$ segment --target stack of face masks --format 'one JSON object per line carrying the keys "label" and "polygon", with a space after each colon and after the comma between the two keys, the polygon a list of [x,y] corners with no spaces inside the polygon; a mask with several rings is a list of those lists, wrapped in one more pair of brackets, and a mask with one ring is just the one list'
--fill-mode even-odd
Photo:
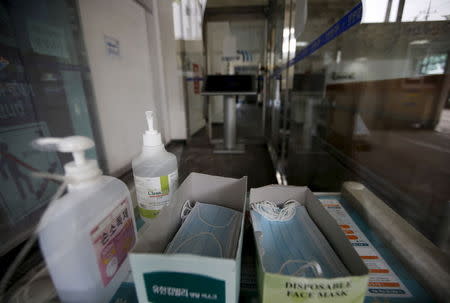
{"label": "stack of face masks", "polygon": [[287,201],[282,209],[272,202],[266,201],[262,202],[256,202],[251,204],[252,209],[251,214],[253,226],[256,233],[257,241],[262,249],[262,261],[265,271],[287,275],[306,277],[317,277],[328,278],[341,277],[350,275],[346,268],[334,251],[324,236],[312,220],[309,215],[305,207],[297,202]]}
{"label": "stack of face masks", "polygon": [[[229,258],[234,258],[236,252],[240,231],[242,213],[231,209],[215,205],[196,202],[192,209],[183,208],[182,215],[184,221],[171,242],[166,249],[166,253],[186,253],[212,257]],[[188,200],[187,205],[193,205]]]}

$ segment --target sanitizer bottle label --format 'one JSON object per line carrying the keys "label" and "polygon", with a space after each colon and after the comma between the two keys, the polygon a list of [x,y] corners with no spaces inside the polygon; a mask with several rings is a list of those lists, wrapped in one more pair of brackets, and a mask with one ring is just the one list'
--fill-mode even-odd
{"label": "sanitizer bottle label", "polygon": [[140,215],[146,218],[153,218],[157,216],[162,208],[168,204],[174,191],[176,190],[178,183],[178,171],[176,170],[169,174],[169,175],[157,177],[144,177],[134,176],[138,203],[139,207]]}
{"label": "sanitizer bottle label", "polygon": [[127,198],[125,198],[115,209],[92,229],[91,234],[91,240],[94,247],[101,278],[104,286],[107,286],[113,278],[126,258],[129,251],[135,244],[136,238],[133,223],[132,210]]}

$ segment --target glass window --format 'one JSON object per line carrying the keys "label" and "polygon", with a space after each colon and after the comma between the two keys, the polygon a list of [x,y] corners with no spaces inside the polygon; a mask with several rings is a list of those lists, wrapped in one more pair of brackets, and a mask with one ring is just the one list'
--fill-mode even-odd
{"label": "glass window", "polygon": [[383,0],[373,1],[367,0],[363,2],[364,7],[364,11],[362,23],[382,23],[386,21],[386,15],[390,16],[390,12],[389,10],[392,3],[388,3],[392,0]]}
{"label": "glass window", "polygon": [[[288,119],[288,128],[283,138],[288,142],[287,155],[278,162],[285,170],[287,183],[291,185],[307,185],[315,191],[339,191],[343,181],[354,180],[361,181],[429,239],[445,251],[449,252],[448,219],[450,208],[450,191],[448,184],[450,177],[450,104],[449,38],[450,28],[450,0],[422,1],[405,0],[373,1],[364,1],[364,17],[362,23],[353,27],[296,64],[291,82],[293,88],[284,93],[289,96],[281,101],[288,109],[282,119]],[[308,18],[305,30],[296,41],[304,41],[310,44],[355,5],[359,1],[343,1],[345,9],[330,0],[316,4],[311,0],[308,5]],[[297,54],[306,46],[297,44]],[[401,21],[396,18],[398,13],[402,16]]]}
{"label": "glass window", "polygon": [[442,21],[449,20],[450,14],[450,4],[448,0],[406,0],[403,12],[402,18],[402,22],[410,22],[433,21]]}
{"label": "glass window", "polygon": [[[36,138],[47,136],[60,137],[74,135],[93,136],[92,112],[91,108],[93,100],[85,51],[83,46],[76,1],[72,0],[64,0],[11,1],[3,0],[0,3],[0,236],[2,240],[0,247],[0,257],[25,239],[37,222],[40,215],[59,185],[56,181],[35,178],[30,174],[40,171],[58,174],[63,174],[63,166],[71,157],[60,153],[35,151],[29,143]],[[97,153],[93,148],[88,156],[95,158]]]}

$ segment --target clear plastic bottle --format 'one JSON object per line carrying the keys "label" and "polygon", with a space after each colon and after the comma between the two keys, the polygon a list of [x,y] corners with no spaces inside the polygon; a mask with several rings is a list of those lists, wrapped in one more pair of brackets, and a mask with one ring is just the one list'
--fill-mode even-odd
{"label": "clear plastic bottle", "polygon": [[38,139],[37,144],[43,146],[48,146],[62,152],[72,152],[75,160],[65,165],[65,177],[69,182],[68,193],[52,203],[45,212],[39,224],[38,231],[39,243],[52,279],[61,302],[108,302],[129,273],[130,269],[128,258],[128,252],[134,245],[136,241],[136,229],[132,204],[128,188],[123,182],[115,178],[102,175],[96,160],[88,160],[84,158],[84,150],[94,146],[93,141],[88,138],[75,136],[61,139],[57,138],[48,138]]}
{"label": "clear plastic bottle", "polygon": [[160,210],[170,202],[172,196],[178,185],[178,169],[176,156],[166,151],[161,139],[160,133],[155,130],[153,124],[153,112],[147,110],[146,115],[149,128],[143,135],[143,146],[142,153],[132,161],[133,174],[136,188],[137,200],[141,217],[146,221],[150,220],[158,215]]}

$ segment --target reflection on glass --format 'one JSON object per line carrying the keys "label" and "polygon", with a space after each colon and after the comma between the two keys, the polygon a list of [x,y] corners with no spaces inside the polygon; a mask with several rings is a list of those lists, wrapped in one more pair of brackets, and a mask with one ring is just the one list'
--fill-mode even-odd
{"label": "reflection on glass", "polygon": [[[318,191],[339,191],[343,181],[358,180],[363,182],[409,222],[442,249],[450,252],[450,240],[447,233],[450,193],[448,182],[450,178],[450,88],[449,56],[450,52],[449,29],[450,1],[439,1],[384,0],[380,1],[364,1],[364,22],[348,31],[295,65],[292,90],[281,95],[289,93],[287,116],[289,120],[288,154],[284,160],[288,184],[307,185]],[[332,1],[324,1],[331,6],[326,15],[320,14],[320,7],[309,1],[308,24],[313,26],[307,26],[299,41],[314,41],[336,20],[343,16],[345,10],[331,5]],[[396,22],[398,15],[403,16],[402,22]],[[297,43],[297,53],[304,47]]]}
{"label": "reflection on glass", "polygon": [[422,59],[418,64],[417,70],[418,69],[420,74],[422,75],[443,74],[445,70],[445,66],[447,61],[447,54],[438,54],[434,55],[429,55]]}
{"label": "reflection on glass", "polygon": [[390,3],[390,8],[388,3],[388,9],[387,7],[388,12],[390,9],[389,17],[389,22],[396,22],[397,18],[400,1],[401,0],[392,0]]}
{"label": "reflection on glass", "polygon": [[379,0],[375,1],[367,0],[363,2],[363,18],[362,23],[380,23],[385,22],[386,17],[387,13],[389,15],[394,10],[390,11],[388,11],[388,2],[391,0]]}
{"label": "reflection on glass", "polygon": [[431,21],[444,21],[450,19],[450,4],[448,0],[406,0],[403,12],[402,18],[402,22],[408,22]]}
{"label": "reflection on glass", "polygon": [[173,1],[172,6],[172,10],[174,26],[174,31],[175,39],[180,40],[202,40],[202,29],[203,17],[206,6],[206,0],[181,0],[179,1]]}
{"label": "reflection on glass", "polygon": [[[375,1],[371,0],[363,0],[364,12],[362,23],[372,23],[395,22],[400,18],[401,22],[415,22],[438,21],[450,20],[450,15],[449,0],[379,0]],[[402,9],[400,13],[398,9]]]}
{"label": "reflection on glass", "polygon": [[[43,153],[32,149],[30,142],[38,137],[49,136],[60,137],[74,135],[84,135],[92,138],[93,134],[88,106],[91,95],[87,78],[87,69],[83,55],[76,3],[72,1],[0,1],[0,151],[0,234],[2,241],[0,248],[0,257],[25,239],[36,223],[42,210],[46,205],[58,186],[58,182],[31,177],[32,172],[41,171],[51,173],[62,174],[62,166],[69,160],[64,156],[59,156],[54,153]],[[90,157],[96,157],[96,151],[92,149]]]}

